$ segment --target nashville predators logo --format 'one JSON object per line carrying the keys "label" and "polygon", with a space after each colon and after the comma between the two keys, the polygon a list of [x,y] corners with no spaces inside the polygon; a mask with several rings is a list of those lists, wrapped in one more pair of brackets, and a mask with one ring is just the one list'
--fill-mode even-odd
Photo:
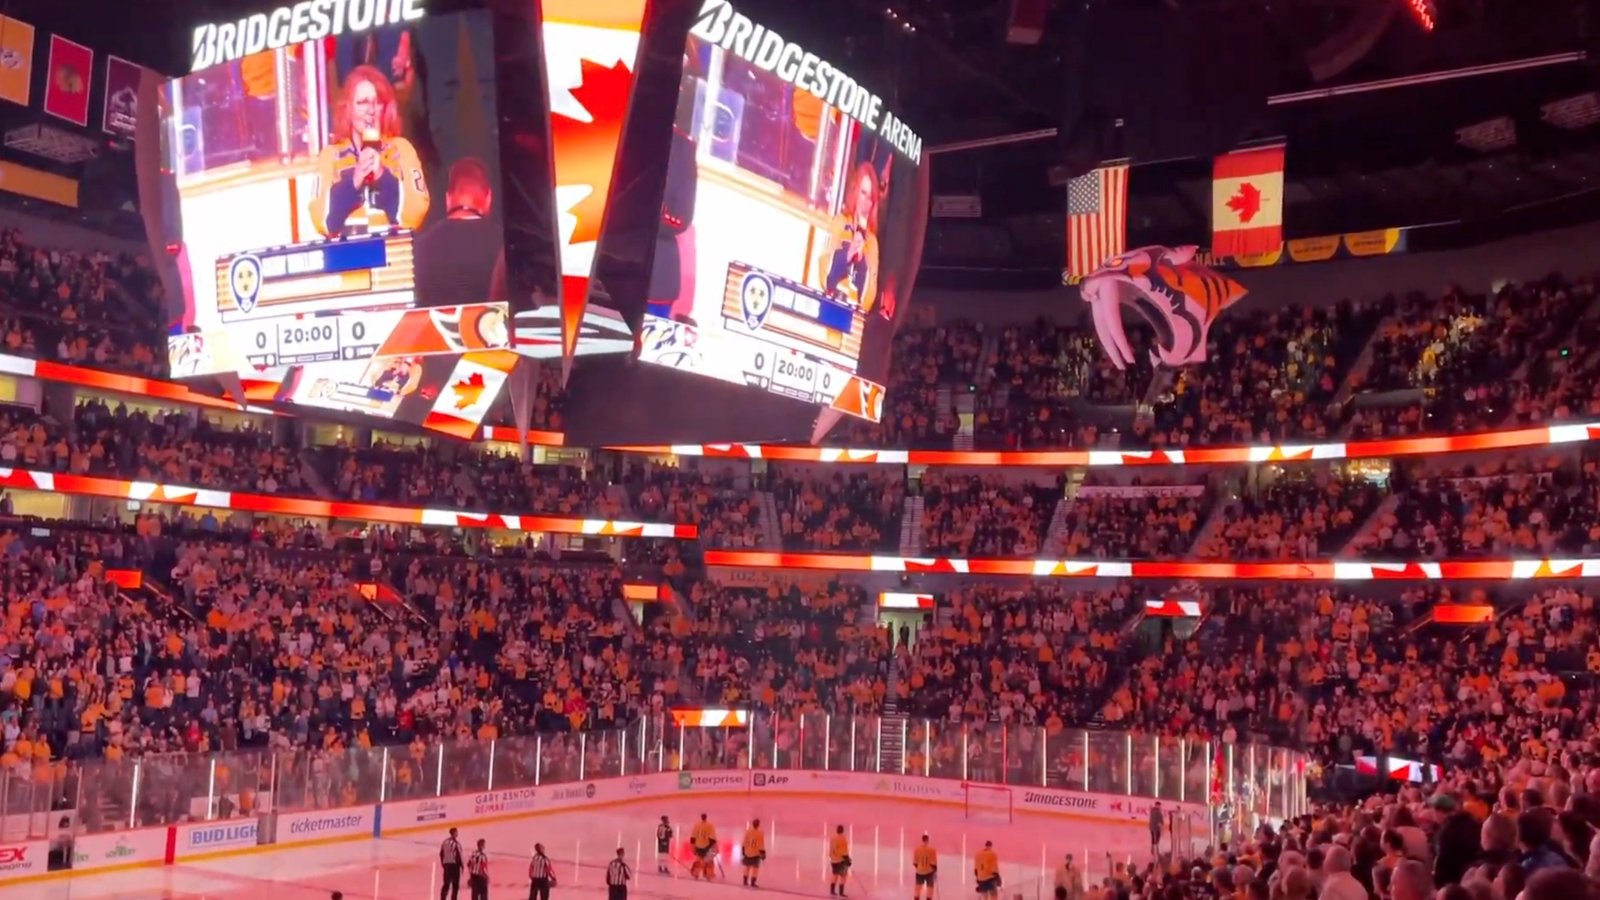
{"label": "nashville predators logo", "polygon": [[262,280],[262,267],[259,258],[249,255],[234,258],[229,271],[229,283],[235,304],[239,311],[247,314],[253,311],[257,304]]}
{"label": "nashville predators logo", "polygon": [[756,273],[748,273],[743,279],[740,291],[741,307],[745,325],[753,331],[761,329],[773,303],[773,286],[771,281],[764,276]]}

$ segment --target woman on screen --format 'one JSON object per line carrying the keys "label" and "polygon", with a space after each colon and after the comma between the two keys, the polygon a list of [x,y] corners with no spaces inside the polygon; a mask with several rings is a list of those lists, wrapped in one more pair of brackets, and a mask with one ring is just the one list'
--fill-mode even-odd
{"label": "woman on screen", "polygon": [[817,271],[823,274],[822,290],[828,295],[855,304],[864,316],[871,313],[877,300],[878,256],[877,217],[880,195],[878,172],[870,161],[864,161],[856,167],[849,182],[842,210],[832,227],[832,240],[818,261]]}
{"label": "woman on screen", "polygon": [[344,101],[337,110],[334,128],[318,159],[316,187],[309,211],[316,229],[327,237],[337,237],[367,229],[395,227],[413,229],[421,225],[429,209],[430,199],[423,169],[414,146],[402,135],[395,89],[376,67],[362,65],[351,70],[344,84]]}

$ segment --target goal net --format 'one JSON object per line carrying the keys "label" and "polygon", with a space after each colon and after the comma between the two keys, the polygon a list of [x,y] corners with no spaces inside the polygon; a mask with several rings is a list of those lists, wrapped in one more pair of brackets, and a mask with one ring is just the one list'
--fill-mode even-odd
{"label": "goal net", "polygon": [[1011,823],[1013,815],[1013,792],[1008,788],[971,783],[964,785],[966,803],[965,808],[966,819]]}

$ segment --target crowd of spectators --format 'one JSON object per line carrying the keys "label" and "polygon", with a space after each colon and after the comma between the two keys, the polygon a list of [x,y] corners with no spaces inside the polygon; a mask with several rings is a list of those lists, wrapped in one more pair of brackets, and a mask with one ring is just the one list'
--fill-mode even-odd
{"label": "crowd of spectators", "polygon": [[903,446],[918,447],[947,447],[959,424],[953,403],[941,404],[940,394],[971,390],[979,377],[978,367],[984,340],[984,326],[960,320],[949,325],[902,329],[893,341],[883,414],[879,424],[854,419],[836,428],[837,438],[849,445],[871,447]]}
{"label": "crowd of spectators", "polygon": [[1038,555],[1057,503],[1064,494],[1060,480],[1044,483],[1017,480],[1004,474],[977,475],[957,470],[929,470],[923,474],[922,548],[926,553],[966,557],[1026,557]]}
{"label": "crowd of spectators", "polygon": [[1600,354],[1584,351],[1600,345],[1600,311],[1591,306],[1591,312],[1582,319],[1567,340],[1557,340],[1529,363],[1525,376],[1516,382],[1509,425],[1523,426],[1579,420],[1594,421],[1600,418],[1600,395],[1591,388],[1600,378]]}
{"label": "crowd of spectators", "polygon": [[[462,446],[378,444],[360,450],[321,446],[303,454],[282,445],[294,423],[277,422],[275,431],[219,428],[201,414],[149,411],[87,398],[71,409],[69,422],[19,406],[0,411],[0,462],[16,467],[218,489],[479,511],[696,524],[714,548],[894,553],[900,547],[907,486],[896,469],[885,467],[774,468],[763,478],[739,469],[674,468],[614,455],[579,464],[534,464],[517,455]],[[1057,556],[1068,558],[1224,558],[1238,561],[1329,558],[1344,550],[1403,558],[1585,554],[1600,546],[1600,456],[1566,459],[1514,455],[1457,469],[1422,469],[1419,464],[1400,464],[1388,484],[1294,466],[1218,505],[1214,489],[1203,484],[1162,485],[1148,477],[1133,485],[1100,484],[1092,475],[1061,510],[1065,482],[1013,470],[975,474],[941,467],[924,472],[916,489],[922,494],[921,549],[931,554],[974,557]],[[770,492],[772,521],[767,521],[763,492]],[[1373,517],[1390,494],[1398,498]]]}
{"label": "crowd of spectators", "polygon": [[[1149,361],[1150,331],[1139,324],[1128,329],[1136,361],[1124,371],[1112,367],[1090,328],[1049,320],[998,329],[967,321],[903,329],[893,344],[884,421],[875,426],[855,419],[837,428],[832,440],[859,446],[948,447],[960,427],[954,396],[973,393],[972,439],[978,447],[1051,448],[1094,445],[1116,424],[1088,411],[1153,401],[1155,415],[1121,422],[1123,445],[1170,447],[1244,443],[1455,432],[1600,414],[1592,390],[1596,316],[1584,317],[1595,299],[1594,282],[1552,276],[1479,294],[1455,287],[1436,297],[1419,292],[1370,304],[1346,303],[1328,310],[1287,306],[1266,311],[1232,310],[1213,325],[1207,362],[1168,375],[1156,373]],[[15,228],[0,231],[0,316],[7,352],[159,377],[164,374],[161,283],[142,256],[36,247]],[[536,364],[531,424],[536,430],[561,431],[565,401],[558,365]],[[491,421],[510,423],[508,396],[491,411]],[[1370,338],[1371,364],[1359,373],[1353,367]],[[1334,403],[1346,385],[1356,393],[1353,404]],[[1152,381],[1159,377],[1172,383],[1152,397]],[[1420,400],[1393,393],[1420,390]]]}
{"label": "crowd of spectators", "polygon": [[1404,485],[1397,508],[1378,522],[1377,527],[1357,544],[1362,552],[1413,558],[1449,558],[1547,556],[1590,553],[1600,549],[1600,458],[1587,454],[1576,462],[1552,458],[1505,457],[1494,462],[1439,470]]}
{"label": "crowd of spectators", "polygon": [[1242,561],[1327,558],[1338,554],[1358,533],[1381,504],[1385,494],[1381,487],[1367,480],[1299,470],[1288,470],[1273,482],[1227,504],[1215,529],[1193,551],[1199,557]]}
{"label": "crowd of spectators", "polygon": [[[24,535],[12,530],[0,535],[0,574],[6,594],[5,671],[9,729],[28,739],[33,757],[54,759],[267,747],[364,747],[413,739],[465,738],[613,725],[634,719],[653,701],[654,681],[641,681],[645,661],[629,656],[631,629],[615,615],[612,599],[620,596],[620,575],[609,566],[561,567],[519,558],[443,558],[405,546],[391,555],[366,555],[298,546],[273,547],[249,532],[84,528]],[[107,569],[142,568],[161,572],[149,590],[123,591],[104,576]],[[387,601],[361,597],[356,584],[377,578],[395,586]]]}
{"label": "crowd of spectators", "polygon": [[[526,558],[451,556],[367,538],[372,554],[331,551],[326,540],[267,541],[258,535],[86,528],[0,535],[0,583],[5,589],[4,672],[8,750],[0,766],[57,779],[80,759],[269,748],[323,753],[613,727],[684,701],[751,708],[789,720],[812,712],[869,716],[891,711],[948,723],[965,722],[972,778],[1025,779],[1036,736],[1094,724],[1203,742],[1267,738],[1335,764],[1361,753],[1391,753],[1441,761],[1451,776],[1431,802],[1493,806],[1497,780],[1519,771],[1529,779],[1592,753],[1599,712],[1594,691],[1565,672],[1600,672],[1594,596],[1565,586],[1503,601],[1496,621],[1466,637],[1425,624],[1429,609],[1462,599],[1439,587],[1384,591],[1298,583],[1174,589],[1202,603],[1208,618],[1192,637],[1162,629],[1153,642],[1130,636],[1146,595],[1133,584],[1087,590],[1048,582],[971,583],[949,591],[918,628],[877,628],[863,589],[821,578],[749,584],[694,580],[675,606],[654,611],[641,629],[619,613],[620,573],[609,565],[559,566]],[[951,729],[921,725],[906,749],[908,766],[950,772],[961,745]],[[1055,741],[1050,776],[1071,783],[1110,761],[1082,756],[1075,741]],[[1298,827],[1290,822],[1282,833],[1235,840],[1235,866],[1259,867]],[[126,566],[161,572],[168,595],[117,589],[103,571]],[[777,729],[761,760],[804,750],[805,732]],[[428,775],[401,752],[391,773],[400,796]],[[364,598],[355,588],[372,578],[394,586],[392,597]],[[336,798],[341,781],[330,774],[304,789]],[[153,805],[139,816],[152,824],[182,814]],[[1323,824],[1351,811],[1324,812]]]}
{"label": "crowd of spectators", "polygon": [[905,484],[898,474],[873,468],[864,471],[832,469],[824,472],[772,470],[768,483],[777,509],[780,538],[785,549],[830,552],[894,552],[899,548],[905,501]]}
{"label": "crowd of spectators", "polygon": [[[1570,280],[1555,275],[1519,284],[1506,284],[1484,295],[1453,287],[1437,298],[1414,293],[1398,306],[1372,344],[1372,364],[1358,387],[1373,393],[1413,390],[1421,392],[1420,400],[1366,410],[1353,421],[1351,436],[1368,438],[1426,433],[1460,433],[1501,427],[1508,423],[1553,415],[1558,407],[1570,414],[1582,411],[1586,403],[1573,410],[1575,384],[1559,376],[1572,367],[1559,363],[1562,346],[1571,351],[1574,334],[1597,295],[1592,280]],[[1545,359],[1548,353],[1556,353],[1556,363]]]}
{"label": "crowd of spectators", "polygon": [[1084,724],[1095,717],[1107,686],[1119,679],[1126,646],[1118,633],[1140,604],[1130,584],[1107,591],[1071,590],[1058,585],[1033,583],[971,584],[947,596],[948,611],[926,625],[911,647],[903,640],[893,665],[898,669],[899,705],[904,710],[930,719],[1040,726],[1053,735],[1069,724]]}
{"label": "crowd of spectators", "polygon": [[1085,480],[1058,519],[1056,543],[1050,552],[1063,558],[1170,559],[1186,555],[1216,501],[1206,483],[1166,482],[1157,477],[1135,479],[1131,485],[1100,485],[1092,476]]}
{"label": "crowd of spectators", "polygon": [[1326,440],[1337,435],[1341,414],[1334,405],[1335,396],[1383,314],[1384,306],[1344,303],[1331,310],[1291,306],[1270,311],[1234,312],[1219,319],[1211,329],[1211,351],[1204,364],[1182,368],[1172,389],[1172,402],[1158,404],[1151,434],[1139,436],[1156,446],[1174,447]]}
{"label": "crowd of spectators", "polygon": [[181,412],[146,412],[89,398],[72,408],[66,423],[19,406],[0,409],[0,463],[11,466],[81,475],[114,475],[160,483],[261,493],[307,494],[310,489],[303,479],[296,452],[277,444],[271,430],[242,429],[227,431],[214,427],[205,418]]}
{"label": "crowd of spectators", "polygon": [[160,286],[143,258],[134,255],[44,248],[33,245],[18,228],[0,228],[0,314],[4,319],[6,352],[27,356],[42,356],[67,362],[152,375],[165,367],[157,348],[163,344],[158,326]]}
{"label": "crowd of spectators", "polygon": [[685,693],[716,706],[751,707],[788,716],[827,711],[849,712],[870,715],[883,710],[888,637],[862,614],[870,604],[861,588],[832,581],[804,584],[779,578],[764,586],[739,586],[698,580],[687,595],[687,606],[694,614],[658,618],[648,634],[654,652],[665,652],[692,682]]}
{"label": "crowd of spectators", "polygon": [[1078,404],[1129,406],[1142,401],[1154,373],[1148,358],[1149,335],[1140,329],[1129,334],[1136,362],[1124,371],[1116,369],[1098,345],[1093,329],[1040,319],[1029,325],[1006,327],[998,336],[995,358],[986,375],[986,387],[978,394],[974,420],[974,440],[981,446],[1025,447],[1031,449],[1079,445],[1080,440],[1092,440],[1093,427],[1078,422]]}
{"label": "crowd of spectators", "polygon": [[716,474],[685,468],[629,466],[622,476],[624,489],[631,501],[632,511],[645,521],[666,521],[693,524],[699,527],[702,545],[718,548],[757,549],[767,544],[758,496],[752,491],[748,476],[729,473]]}
{"label": "crowd of spectators", "polygon": [[1540,898],[1592,897],[1600,867],[1592,843],[1600,818],[1599,695],[1586,675],[1600,674],[1600,654],[1592,649],[1596,623],[1593,596],[1564,586],[1504,605],[1496,622],[1466,638],[1421,624],[1431,605],[1458,600],[1440,589],[1410,589],[1385,598],[1323,586],[1276,586],[1216,591],[1206,598],[1213,622],[1188,641],[1173,641],[1138,664],[1127,686],[1114,691],[1108,718],[1124,726],[1165,732],[1197,727],[1200,733],[1262,733],[1307,747],[1327,763],[1349,761],[1354,754],[1391,754],[1442,762],[1443,782],[1374,795],[1359,804],[1324,802],[1313,816],[1242,834],[1212,857],[1126,875],[1125,891],[1136,881],[1150,896],[1179,898],[1225,896],[1406,900],[1450,895],[1515,900],[1523,889]]}
{"label": "crowd of spectators", "polygon": [[608,490],[607,482],[596,474],[574,466],[537,466],[515,454],[477,450],[462,446],[435,447],[428,444],[399,445],[381,442],[359,450],[342,447],[319,448],[316,455],[325,482],[340,498],[361,502],[391,502],[421,506],[571,516],[592,514],[604,518],[618,518],[625,504]]}

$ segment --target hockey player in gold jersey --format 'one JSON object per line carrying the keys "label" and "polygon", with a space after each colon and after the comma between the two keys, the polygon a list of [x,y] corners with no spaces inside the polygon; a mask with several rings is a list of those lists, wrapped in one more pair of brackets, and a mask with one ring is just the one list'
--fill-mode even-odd
{"label": "hockey player in gold jersey", "polygon": [[744,835],[741,846],[744,885],[748,887],[759,887],[758,881],[760,866],[766,855],[765,839],[759,818],[751,822]]}

